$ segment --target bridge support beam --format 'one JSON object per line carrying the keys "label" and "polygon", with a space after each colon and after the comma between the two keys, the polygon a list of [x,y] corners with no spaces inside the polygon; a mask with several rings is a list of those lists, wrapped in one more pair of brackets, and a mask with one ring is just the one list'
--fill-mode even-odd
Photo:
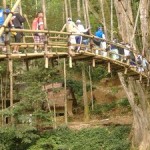
{"label": "bridge support beam", "polygon": [[111,65],[109,61],[108,64],[108,73],[111,73]]}
{"label": "bridge support beam", "polygon": [[92,62],[92,66],[95,67],[95,59],[93,59]]}
{"label": "bridge support beam", "polygon": [[150,104],[150,88],[143,86],[139,80],[135,80],[132,78],[131,77],[127,78],[121,73],[118,73],[121,83],[125,91],[133,112],[133,119],[132,142],[132,146],[134,146],[130,149],[148,150],[150,149],[150,134],[149,130],[150,126]]}

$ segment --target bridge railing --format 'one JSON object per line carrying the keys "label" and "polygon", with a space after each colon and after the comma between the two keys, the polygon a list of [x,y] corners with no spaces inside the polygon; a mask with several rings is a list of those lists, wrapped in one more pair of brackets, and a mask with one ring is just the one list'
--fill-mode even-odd
{"label": "bridge railing", "polygon": [[[102,49],[98,47],[96,47],[94,43],[90,41],[92,41],[95,39],[97,39],[102,42],[105,42],[110,45],[116,46],[116,47],[125,49],[133,53],[135,54],[133,55],[138,55],[138,53],[133,49],[125,46],[118,43],[115,43],[111,41],[104,39],[99,38],[93,35],[87,35],[79,33],[72,33],[55,31],[43,30],[38,30],[19,29],[15,29],[5,28],[5,32],[23,32],[24,34],[27,33],[42,33],[47,36],[47,38],[48,40],[43,43],[34,43],[34,37],[29,35],[25,36],[27,42],[25,43],[13,43],[7,42],[4,44],[0,44],[0,46],[4,46],[8,45],[11,47],[13,47],[17,45],[27,50],[26,48],[35,48],[33,47],[38,46],[44,48],[45,48],[45,45],[47,45],[47,48],[52,50],[49,51],[53,51],[53,49],[54,49],[66,52],[70,46],[76,47],[80,47],[83,53],[83,51],[88,51],[96,55],[100,55],[104,57],[108,57],[115,60],[115,61],[119,61],[126,64],[131,66],[132,67],[136,66],[135,69],[142,67],[137,62],[125,57],[126,56],[110,51],[106,51],[106,49]],[[76,35],[81,36],[85,38],[88,38],[90,42],[86,45],[82,44],[71,44],[69,41],[69,37],[73,35],[76,36]],[[48,52],[47,50],[46,54]]]}

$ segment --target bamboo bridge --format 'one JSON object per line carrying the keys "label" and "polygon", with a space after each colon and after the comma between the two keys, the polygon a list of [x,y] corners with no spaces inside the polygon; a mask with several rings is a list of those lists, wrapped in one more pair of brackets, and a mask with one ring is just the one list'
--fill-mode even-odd
{"label": "bamboo bridge", "polygon": [[[79,35],[81,36],[89,39],[89,41],[93,41],[93,39],[98,39],[107,43],[115,46],[119,48],[123,48],[133,52],[136,53],[133,49],[128,48],[123,45],[107,40],[101,39],[94,36],[88,35],[63,32],[55,31],[42,30],[39,32],[45,34],[47,40],[43,43],[34,43],[33,40],[33,36],[26,36],[24,41],[28,41],[30,42],[16,43],[7,42],[4,44],[0,44],[0,46],[6,46],[8,51],[4,54],[0,54],[0,61],[19,59],[24,60],[26,61],[35,59],[44,58],[45,60],[45,68],[48,68],[49,60],[54,59],[61,58],[65,58],[69,60],[69,67],[72,68],[73,66],[73,62],[80,61],[85,61],[87,62],[94,67],[97,65],[103,65],[103,66],[108,68],[109,73],[114,70],[117,72],[124,72],[126,75],[134,77],[136,80],[138,79],[148,84],[149,84],[149,72],[139,72],[137,68],[138,68],[138,64],[137,63],[135,68],[133,65],[130,65],[131,60],[129,59],[125,62],[124,60],[125,56],[123,55],[117,54],[110,51],[107,51],[104,49],[99,48],[89,42],[89,44],[88,45],[80,44],[71,44],[68,39],[72,35]],[[15,29],[8,29],[6,28],[5,30],[7,33],[12,32],[23,32],[24,34],[29,33],[36,33],[40,31],[35,30],[31,30],[21,29],[23,30]],[[12,53],[12,51],[13,47],[17,45],[17,46],[21,47],[20,48],[21,53],[16,53],[18,54]],[[80,47],[80,51],[76,52],[71,50],[71,47]],[[41,51],[34,53],[34,48],[35,46],[40,47]],[[117,55],[121,59],[116,59],[112,58],[112,55]],[[70,51],[74,52],[72,53],[74,54],[70,54]],[[98,53],[95,51],[99,51]]]}

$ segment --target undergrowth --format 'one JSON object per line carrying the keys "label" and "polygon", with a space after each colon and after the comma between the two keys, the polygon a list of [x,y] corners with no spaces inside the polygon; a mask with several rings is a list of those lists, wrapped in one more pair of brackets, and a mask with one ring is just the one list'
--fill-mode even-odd
{"label": "undergrowth", "polygon": [[37,141],[35,145],[31,146],[28,150],[48,150],[46,149],[53,150],[129,150],[130,148],[130,142],[128,138],[130,130],[130,127],[128,126],[119,126],[115,127],[97,128],[88,129],[84,129],[80,131],[72,131],[67,128],[60,128],[51,132],[45,134]]}

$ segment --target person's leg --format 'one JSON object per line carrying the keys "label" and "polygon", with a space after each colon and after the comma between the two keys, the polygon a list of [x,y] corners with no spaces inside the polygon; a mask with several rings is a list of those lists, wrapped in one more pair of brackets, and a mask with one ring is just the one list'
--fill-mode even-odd
{"label": "person's leg", "polygon": [[34,49],[34,53],[36,53],[38,48],[38,44],[37,46],[36,44],[40,43],[40,37],[36,35],[34,37],[34,42],[35,44]]}
{"label": "person's leg", "polygon": [[[20,43],[21,42],[22,34],[21,33],[17,33],[15,36],[15,43]],[[17,46],[14,46],[14,50],[13,51],[14,53],[18,53],[19,51],[19,45],[15,45]]]}

